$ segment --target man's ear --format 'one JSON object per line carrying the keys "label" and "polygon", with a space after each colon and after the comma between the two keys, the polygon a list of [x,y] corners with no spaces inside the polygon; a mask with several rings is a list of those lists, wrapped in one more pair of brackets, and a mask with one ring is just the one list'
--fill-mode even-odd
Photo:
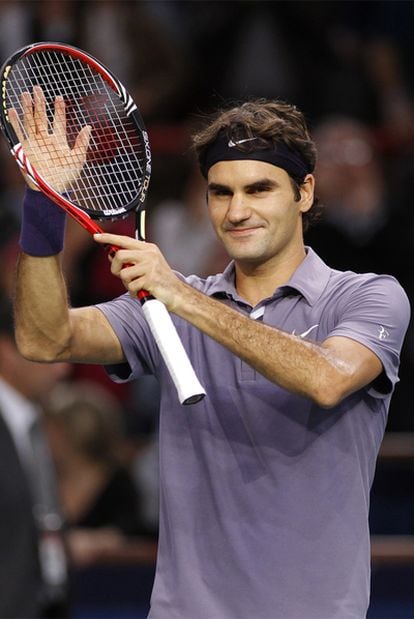
{"label": "man's ear", "polygon": [[314,200],[315,179],[312,174],[308,174],[299,188],[300,193],[301,197],[300,202],[300,211],[303,213],[309,211],[313,204]]}

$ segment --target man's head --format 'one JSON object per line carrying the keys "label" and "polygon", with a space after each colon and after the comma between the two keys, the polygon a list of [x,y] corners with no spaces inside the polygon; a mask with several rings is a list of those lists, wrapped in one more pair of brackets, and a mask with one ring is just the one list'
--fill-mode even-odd
{"label": "man's head", "polygon": [[[296,200],[300,200],[300,189],[306,181],[306,177],[313,172],[316,161],[316,147],[311,138],[303,115],[295,106],[279,101],[256,100],[247,102],[227,110],[221,111],[210,121],[208,125],[194,136],[193,141],[203,175],[207,178],[208,170],[216,163],[220,161],[245,160],[255,160],[269,163],[285,170],[289,176]],[[315,198],[311,209],[303,214],[303,229],[305,230],[311,222],[319,216],[318,202]]]}

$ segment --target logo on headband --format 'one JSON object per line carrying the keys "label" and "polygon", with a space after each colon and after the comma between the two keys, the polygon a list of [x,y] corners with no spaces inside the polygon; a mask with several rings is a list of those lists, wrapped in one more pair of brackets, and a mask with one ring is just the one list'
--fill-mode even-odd
{"label": "logo on headband", "polygon": [[236,147],[244,143],[256,140],[258,139],[255,137],[249,137],[251,138],[246,138],[236,141],[236,142],[231,139],[228,142],[228,147],[233,148],[231,147]]}

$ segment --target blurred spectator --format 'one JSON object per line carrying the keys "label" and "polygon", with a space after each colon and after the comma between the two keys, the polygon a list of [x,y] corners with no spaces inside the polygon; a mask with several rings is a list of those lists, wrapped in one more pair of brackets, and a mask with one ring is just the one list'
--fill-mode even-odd
{"label": "blurred spectator", "polygon": [[[365,124],[348,117],[335,117],[324,120],[315,130],[314,135],[318,150],[318,160],[316,172],[318,194],[326,207],[322,224],[312,230],[308,237],[321,248],[325,259],[333,261],[333,266],[340,269],[350,268],[361,272],[374,270],[383,264],[382,240],[373,250],[372,243],[383,231],[392,216],[392,209],[397,207],[388,203],[387,186],[371,131]],[[392,260],[393,256],[387,256],[387,261]]]}
{"label": "blurred spectator", "polygon": [[62,541],[62,520],[58,504],[54,472],[41,422],[41,403],[55,384],[68,375],[69,369],[67,364],[48,365],[26,361],[18,352],[15,344],[13,324],[10,302],[2,297],[0,304],[0,489],[2,503],[0,522],[0,617],[9,619],[18,618],[23,619],[67,616],[67,595],[66,586],[67,576],[65,551]]}
{"label": "blurred spectator", "polygon": [[326,206],[323,221],[308,233],[308,239],[334,267],[341,269],[348,268],[358,271],[373,271],[388,272],[397,277],[409,291],[412,285],[411,268],[413,253],[410,232],[413,216],[403,203],[396,197],[391,172],[376,143],[374,133],[364,124],[351,118],[337,117],[327,119],[318,126],[314,132],[319,154],[316,171],[318,195]]}
{"label": "blurred spectator", "polygon": [[51,393],[46,410],[47,426],[52,452],[56,466],[62,507],[68,527],[67,539],[71,558],[75,566],[87,565],[109,556],[122,554],[122,550],[131,546],[131,538],[147,538],[141,542],[137,541],[137,557],[154,559],[156,531],[151,531],[143,524],[141,498],[129,470],[128,453],[122,429],[122,417],[118,402],[105,390],[93,383],[78,382],[65,385],[61,384]]}

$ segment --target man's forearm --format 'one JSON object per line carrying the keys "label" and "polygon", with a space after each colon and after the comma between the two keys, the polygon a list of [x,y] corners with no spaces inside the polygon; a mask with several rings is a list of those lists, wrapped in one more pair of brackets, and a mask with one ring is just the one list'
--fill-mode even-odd
{"label": "man's forearm", "polygon": [[345,379],[349,370],[345,363],[338,360],[327,350],[315,343],[304,341],[297,337],[244,316],[220,302],[205,295],[184,284],[182,288],[182,294],[172,311],[183,318],[230,350],[271,381],[286,389],[313,400],[323,406],[329,406],[329,385],[334,381],[339,382],[342,374]]}
{"label": "man's forearm", "polygon": [[22,253],[18,259],[15,299],[15,315],[16,341],[20,351],[25,357],[35,360],[54,361],[64,357],[64,352],[71,338],[67,292],[60,265],[60,255],[38,258]]}

